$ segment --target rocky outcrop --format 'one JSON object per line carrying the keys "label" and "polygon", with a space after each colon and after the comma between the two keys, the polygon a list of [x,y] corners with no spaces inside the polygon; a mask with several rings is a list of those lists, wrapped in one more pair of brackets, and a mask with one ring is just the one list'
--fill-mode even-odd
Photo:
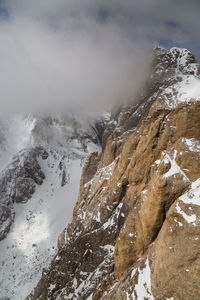
{"label": "rocky outcrop", "polygon": [[101,156],[95,153],[88,158],[83,169],[78,200],[74,209],[73,218],[58,239],[58,252],[48,269],[44,271],[42,277],[30,299],[119,299],[200,299],[199,283],[200,245],[199,241],[200,199],[200,105],[198,99],[185,92],[183,98],[183,87],[187,78],[189,86],[199,82],[199,68],[192,54],[184,49],[174,48],[168,51],[161,49],[156,49],[150,78],[145,87],[143,94],[137,97],[137,104],[124,106],[113,118],[105,131],[103,152]]}
{"label": "rocky outcrop", "polygon": [[24,202],[28,201],[34,192],[37,184],[41,185],[45,177],[38,162],[38,158],[46,159],[48,157],[48,153],[42,148],[36,148],[26,151],[22,151],[17,155],[13,158],[13,162],[2,172],[0,179],[0,240],[2,240],[8,233],[14,219],[13,203],[17,202]]}

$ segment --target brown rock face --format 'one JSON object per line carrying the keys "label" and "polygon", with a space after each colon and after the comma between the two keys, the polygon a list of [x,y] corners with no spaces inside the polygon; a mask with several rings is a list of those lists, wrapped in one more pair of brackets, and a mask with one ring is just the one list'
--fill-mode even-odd
{"label": "brown rock face", "polygon": [[[71,222],[59,237],[58,252],[48,269],[44,271],[42,277],[30,299],[107,299],[111,300],[132,299],[178,299],[182,300],[195,299],[200,299],[200,253],[200,128],[200,105],[198,101],[190,100],[171,106],[164,99],[163,89],[178,81],[175,70],[179,71],[186,77],[195,63],[194,58],[190,53],[173,49],[168,52],[158,48],[153,64],[153,79],[149,81],[143,95],[137,105],[126,105],[115,117],[116,126],[108,137],[111,124],[106,133],[106,143],[104,138],[104,150],[101,157],[96,153],[92,154],[87,160],[83,169],[79,196]],[[177,62],[182,54],[187,56],[186,63],[183,67]],[[167,72],[162,71],[165,66]]]}

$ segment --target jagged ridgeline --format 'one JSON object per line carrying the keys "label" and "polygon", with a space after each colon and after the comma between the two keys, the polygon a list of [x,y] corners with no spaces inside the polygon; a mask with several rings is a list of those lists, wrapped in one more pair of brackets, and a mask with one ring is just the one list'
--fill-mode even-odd
{"label": "jagged ridgeline", "polygon": [[157,47],[154,52],[151,75],[140,97],[131,105],[125,105],[114,115],[105,129],[102,141],[102,154],[92,153],[86,160],[82,173],[79,195],[71,221],[58,238],[58,251],[48,269],[44,270],[40,281],[29,299],[107,299],[111,300],[134,299],[178,299],[183,300],[200,299],[200,175],[200,88],[199,67],[193,55],[185,49],[172,48],[168,51]]}

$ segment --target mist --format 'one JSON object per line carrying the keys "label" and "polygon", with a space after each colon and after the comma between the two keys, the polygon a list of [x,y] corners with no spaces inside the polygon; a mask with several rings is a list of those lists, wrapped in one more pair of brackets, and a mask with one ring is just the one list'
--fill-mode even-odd
{"label": "mist", "polygon": [[146,73],[149,60],[149,54],[145,47],[142,51],[139,47],[132,44],[125,40],[112,30],[105,32],[98,37],[92,36],[85,36],[77,33],[59,32],[43,27],[36,23],[25,20],[15,20],[11,23],[3,25],[0,30],[1,41],[0,50],[0,63],[1,67],[0,82],[0,88],[2,97],[1,110],[23,111],[27,112],[41,110],[43,111],[54,110],[62,111],[69,107],[74,108],[87,106],[100,109],[106,105],[117,101],[132,97],[135,89],[141,84]]}
{"label": "mist", "polygon": [[[0,49],[0,87],[1,95],[0,102],[2,115],[8,112],[21,112],[25,113],[34,112],[54,112],[59,113],[69,109],[83,111],[100,111],[109,109],[116,103],[132,100],[147,76],[152,55],[152,48],[159,43],[160,39],[166,40],[170,38],[180,44],[187,44],[191,38],[196,39],[198,20],[193,18],[199,2],[191,1],[188,12],[190,19],[185,15],[182,16],[180,9],[180,1],[167,1],[173,8],[169,19],[166,3],[161,5],[157,0],[129,1],[110,1],[109,5],[105,0],[93,2],[88,0],[65,1],[57,0],[41,1],[10,0],[1,2],[1,9],[0,34],[1,38]],[[188,5],[186,1],[181,1],[185,10]],[[184,34],[186,26],[188,34]]]}

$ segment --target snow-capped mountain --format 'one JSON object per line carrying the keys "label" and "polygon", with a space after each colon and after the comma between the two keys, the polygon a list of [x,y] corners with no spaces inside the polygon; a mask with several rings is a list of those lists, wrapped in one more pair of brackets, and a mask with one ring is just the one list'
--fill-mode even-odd
{"label": "snow-capped mountain", "polygon": [[71,114],[63,116],[55,117],[24,116],[18,115],[10,117],[1,121],[0,177],[0,264],[1,268],[0,277],[0,299],[24,299],[32,290],[41,276],[42,269],[48,265],[57,248],[57,238],[71,217],[73,209],[78,193],[82,162],[87,155],[91,152],[100,150],[99,142],[104,125],[105,117],[97,122],[81,120],[80,116],[76,117]]}
{"label": "snow-capped mountain", "polygon": [[199,284],[200,246],[199,228],[200,212],[199,206],[200,150],[200,87],[199,67],[193,55],[186,49],[173,48],[169,50],[158,48],[154,51],[151,74],[142,91],[133,102],[125,105],[115,112],[105,129],[102,141],[103,150],[101,156],[93,152],[85,162],[81,177],[79,195],[71,221],[58,238],[58,250],[48,268],[44,270],[38,285],[28,299],[78,299],[106,299],[111,300],[132,299],[179,299],[184,300],[200,298]]}
{"label": "snow-capped mountain", "polygon": [[27,116],[17,116],[1,121],[0,133],[1,141],[0,205],[1,209],[0,224],[1,240],[0,264],[1,262],[0,299],[31,299],[35,300],[80,299],[118,299],[179,299],[184,300],[200,298],[199,286],[200,244],[199,228],[200,212],[199,206],[200,150],[200,68],[192,54],[187,49],[173,48],[169,50],[155,48],[150,75],[143,88],[131,102],[114,109],[110,120],[84,121],[78,116],[67,115],[55,117]]}

